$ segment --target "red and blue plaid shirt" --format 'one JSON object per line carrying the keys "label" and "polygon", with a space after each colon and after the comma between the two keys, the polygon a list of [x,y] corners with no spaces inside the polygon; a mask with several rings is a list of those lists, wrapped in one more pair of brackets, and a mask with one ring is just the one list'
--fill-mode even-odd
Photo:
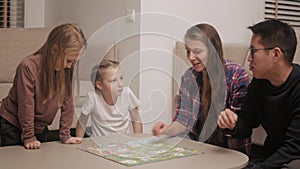
{"label": "red and blue plaid shirt", "polygon": [[[187,132],[191,132],[195,134],[195,128],[197,120],[202,109],[202,104],[201,100],[202,90],[203,86],[198,82],[198,86],[196,80],[199,75],[201,79],[202,73],[200,72],[196,72],[190,67],[181,78],[181,83],[179,91],[176,109],[176,114],[173,120],[179,122],[187,127]],[[228,60],[225,60],[226,74],[226,83],[227,95],[226,99],[225,108],[231,109],[238,114],[244,101],[247,91],[247,87],[250,82],[250,79],[244,68],[239,65],[238,64]],[[245,139],[244,145],[246,148],[246,154],[250,149],[250,139]]]}

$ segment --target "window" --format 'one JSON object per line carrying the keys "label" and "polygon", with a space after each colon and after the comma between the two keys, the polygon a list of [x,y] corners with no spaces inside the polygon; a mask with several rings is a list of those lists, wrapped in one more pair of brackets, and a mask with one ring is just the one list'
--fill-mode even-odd
{"label": "window", "polygon": [[24,0],[0,0],[0,28],[11,28],[24,27]]}
{"label": "window", "polygon": [[296,27],[300,27],[300,0],[265,0],[265,19],[278,19],[284,21],[288,23],[292,26]]}

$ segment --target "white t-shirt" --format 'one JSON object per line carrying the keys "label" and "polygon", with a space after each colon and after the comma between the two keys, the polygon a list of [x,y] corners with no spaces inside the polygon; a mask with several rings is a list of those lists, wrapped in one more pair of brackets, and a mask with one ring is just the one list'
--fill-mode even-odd
{"label": "white t-shirt", "polygon": [[117,99],[116,105],[112,106],[108,105],[105,101],[102,94],[99,94],[94,91],[88,92],[86,100],[82,107],[82,113],[85,115],[91,115],[91,122],[92,136],[102,136],[119,133],[125,134],[130,132],[130,125],[131,121],[130,114],[129,110],[131,110],[139,106],[140,102],[129,87],[124,87],[124,88],[121,94]]}

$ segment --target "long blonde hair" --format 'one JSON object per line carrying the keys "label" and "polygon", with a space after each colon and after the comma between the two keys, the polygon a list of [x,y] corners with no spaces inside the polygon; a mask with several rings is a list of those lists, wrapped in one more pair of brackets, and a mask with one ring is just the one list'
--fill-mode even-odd
{"label": "long blonde hair", "polygon": [[[82,48],[86,46],[86,40],[84,34],[80,28],[77,24],[69,23],[65,23],[67,24],[62,24],[55,27],[50,33],[45,43],[35,54],[39,54],[42,56],[41,77],[41,84],[42,88],[41,90],[43,97],[43,102],[45,103],[55,95],[58,95],[58,105],[61,106],[65,95],[72,96],[72,82],[73,72],[75,64],[74,63],[70,69],[65,69],[63,64],[61,64],[60,71],[56,72],[59,74],[55,75],[55,67],[54,64],[58,58],[63,63],[65,62],[65,55],[72,53],[79,53]],[[58,49],[58,54],[54,56],[51,52],[51,50],[54,45],[56,45]]]}

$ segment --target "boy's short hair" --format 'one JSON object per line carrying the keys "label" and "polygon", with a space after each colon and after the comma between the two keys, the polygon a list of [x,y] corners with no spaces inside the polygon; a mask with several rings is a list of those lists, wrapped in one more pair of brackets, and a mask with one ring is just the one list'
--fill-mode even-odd
{"label": "boy's short hair", "polygon": [[102,61],[101,61],[99,65],[95,65],[92,70],[91,77],[91,81],[92,79],[93,84],[95,87],[95,89],[97,89],[95,84],[97,84],[94,82],[98,81],[102,82],[103,80],[103,71],[109,68],[114,68],[119,67],[119,63],[118,61],[110,60],[104,60]]}

